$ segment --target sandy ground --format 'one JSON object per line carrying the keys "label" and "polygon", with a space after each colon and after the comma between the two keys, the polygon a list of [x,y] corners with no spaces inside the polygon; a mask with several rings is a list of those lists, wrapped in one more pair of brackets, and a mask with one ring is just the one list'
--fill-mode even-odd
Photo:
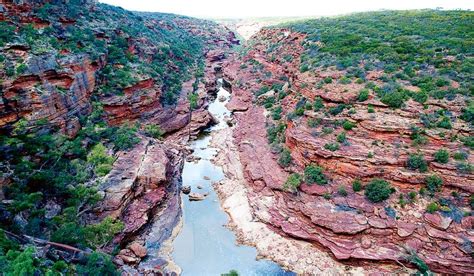
{"label": "sandy ground", "polygon": [[[367,273],[363,268],[348,266],[337,262],[327,253],[317,248],[310,243],[284,237],[274,232],[254,216],[250,205],[248,201],[246,183],[242,171],[237,148],[233,141],[231,128],[227,128],[222,130],[214,132],[212,137],[211,146],[218,148],[219,152],[213,162],[222,167],[226,178],[222,181],[214,185],[220,199],[222,207],[230,217],[229,228],[235,232],[239,243],[255,247],[258,252],[257,258],[263,258],[275,261],[284,268],[295,272],[300,275],[336,275],[349,274],[362,275]],[[270,205],[273,197],[261,197],[264,205]],[[264,210],[259,210],[258,217],[263,218],[269,214]]]}

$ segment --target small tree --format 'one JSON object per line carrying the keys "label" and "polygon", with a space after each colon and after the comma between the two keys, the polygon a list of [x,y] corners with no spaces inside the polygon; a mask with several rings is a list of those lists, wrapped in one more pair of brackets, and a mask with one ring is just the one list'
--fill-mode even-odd
{"label": "small tree", "polygon": [[380,202],[384,200],[388,199],[392,191],[390,184],[386,181],[382,179],[374,179],[366,186],[365,190],[365,194],[368,199],[372,202]]}

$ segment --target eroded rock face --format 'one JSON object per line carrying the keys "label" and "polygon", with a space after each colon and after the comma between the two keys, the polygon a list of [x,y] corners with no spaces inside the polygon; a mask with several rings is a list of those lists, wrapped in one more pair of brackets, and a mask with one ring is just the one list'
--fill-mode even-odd
{"label": "eroded rock face", "polygon": [[145,138],[129,152],[120,152],[114,164],[113,170],[108,174],[101,189],[105,192],[105,196],[100,208],[101,210],[101,216],[109,216],[120,218],[125,224],[125,229],[122,234],[122,238],[135,234],[139,230],[151,219],[150,217],[159,204],[164,200],[166,193],[165,191],[168,184],[168,178],[171,171],[170,164],[171,166],[170,158],[174,158],[174,156],[168,157],[169,153],[165,145],[149,139]]}
{"label": "eroded rock face", "polygon": [[[309,241],[321,248],[329,251],[337,260],[363,266],[365,261],[374,262],[400,261],[406,263],[407,249],[415,250],[433,271],[445,273],[469,273],[474,269],[471,252],[467,245],[473,242],[471,217],[455,216],[457,221],[447,212],[426,213],[426,207],[430,201],[429,197],[417,196],[417,200],[402,207],[397,196],[425,187],[425,177],[432,174],[440,175],[445,185],[437,197],[449,199],[451,211],[469,212],[467,198],[473,192],[474,174],[459,172],[453,162],[442,164],[433,161],[433,154],[442,147],[453,153],[459,149],[468,150],[461,143],[439,138],[433,130],[427,130],[427,142],[417,148],[411,146],[411,125],[420,125],[419,112],[423,107],[417,102],[409,101],[400,109],[391,109],[374,97],[364,102],[354,102],[362,86],[354,82],[345,85],[335,81],[345,74],[333,68],[319,69],[301,73],[299,69],[299,62],[305,35],[282,29],[270,29],[259,32],[246,56],[224,65],[224,77],[233,83],[232,98],[228,106],[234,112],[237,123],[233,133],[249,189],[248,197],[255,216],[276,230],[288,236]],[[284,170],[278,163],[278,156],[267,142],[267,126],[275,123],[267,110],[255,104],[257,97],[253,94],[263,86],[271,87],[277,83],[288,95],[281,100],[282,118],[294,111],[297,104],[302,102],[302,98],[313,101],[319,96],[327,107],[334,107],[342,103],[352,103],[352,111],[346,110],[333,116],[323,116],[314,110],[306,110],[301,117],[285,121],[284,144],[291,152],[292,164]],[[323,186],[302,184],[296,194],[284,191],[283,186],[290,172],[303,173],[304,167],[314,162],[323,167],[330,184]],[[355,178],[369,182],[375,176],[388,180],[395,189],[395,194],[383,203],[370,203],[362,192],[354,192],[351,185]],[[336,120],[353,122],[355,127],[346,131],[347,139],[336,151],[330,151],[324,145],[334,142],[343,129],[327,133],[322,132],[324,127],[333,125]],[[457,116],[465,104],[461,99],[457,98],[448,103],[444,100],[431,100],[427,102],[428,112],[433,112],[441,106]],[[406,165],[409,154],[421,152],[425,157],[431,172],[427,173],[406,169]],[[452,130],[462,136],[469,135],[469,126],[461,120],[453,122]],[[328,77],[334,80],[320,89],[317,84]],[[268,45],[278,45],[276,53],[268,54]],[[375,81],[381,72],[372,72],[366,77]],[[307,126],[310,120],[319,120],[316,127]],[[367,112],[369,103],[375,108],[375,113]],[[458,200],[450,194],[455,191],[462,196]],[[348,193],[346,197],[339,193],[341,187]],[[466,162],[474,162],[471,155]],[[273,200],[262,200],[266,197]]]}
{"label": "eroded rock face", "polygon": [[20,51],[8,52],[12,55],[22,54],[27,61],[28,67],[25,73],[14,79],[6,79],[3,84],[3,92],[0,102],[0,128],[7,128],[23,117],[32,123],[44,119],[47,123],[60,127],[62,131],[70,136],[74,136],[79,131],[78,118],[91,113],[91,105],[90,98],[96,82],[95,75],[98,65],[86,56],[72,56],[56,59],[55,55],[31,56],[26,52]]}

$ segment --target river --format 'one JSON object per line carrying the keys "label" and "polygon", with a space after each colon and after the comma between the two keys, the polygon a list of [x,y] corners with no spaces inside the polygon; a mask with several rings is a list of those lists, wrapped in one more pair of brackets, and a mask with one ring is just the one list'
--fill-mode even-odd
{"label": "river", "polygon": [[[173,242],[173,251],[172,256],[174,261],[182,270],[182,275],[220,275],[236,269],[240,275],[294,275],[294,273],[284,271],[280,266],[273,262],[266,260],[256,260],[257,251],[253,247],[237,245],[235,236],[225,225],[229,219],[227,215],[221,208],[218,197],[212,186],[213,182],[218,182],[225,177],[220,167],[214,165],[211,161],[217,152],[215,148],[210,147],[211,133],[228,127],[223,118],[231,115],[225,106],[230,96],[226,90],[220,88],[216,98],[209,106],[209,111],[219,120],[219,124],[213,126],[206,130],[201,137],[191,143],[195,156],[202,158],[197,162],[186,162],[182,174],[183,186],[190,185],[193,192],[210,193],[204,201],[189,202],[187,195],[182,194],[183,221],[181,230]],[[219,101],[220,97],[225,97],[226,101]]]}

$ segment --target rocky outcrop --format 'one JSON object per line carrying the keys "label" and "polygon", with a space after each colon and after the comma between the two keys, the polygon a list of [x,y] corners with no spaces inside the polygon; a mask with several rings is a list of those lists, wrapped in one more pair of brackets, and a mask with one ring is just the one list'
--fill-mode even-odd
{"label": "rocky outcrop", "polygon": [[[440,147],[452,152],[459,150],[470,151],[461,142],[439,137],[434,130],[426,130],[426,143],[416,147],[411,147],[413,126],[420,126],[419,111],[424,107],[417,102],[409,101],[400,109],[390,109],[373,96],[364,102],[357,102],[356,98],[363,87],[354,82],[345,84],[335,81],[345,75],[334,68],[323,68],[300,72],[299,62],[305,35],[285,29],[265,29],[255,36],[247,55],[224,65],[224,75],[232,84],[232,98],[227,108],[234,110],[237,125],[233,132],[247,185],[249,202],[255,216],[279,233],[301,240],[309,241],[319,249],[328,251],[334,258],[344,263],[367,267],[377,263],[404,263],[409,266],[408,255],[415,251],[433,271],[445,273],[470,273],[472,269],[472,216],[462,216],[469,213],[468,197],[473,191],[473,173],[458,171],[454,161],[444,165],[433,161],[433,155]],[[290,120],[282,119],[286,127],[282,135],[285,142],[281,145],[291,150],[292,164],[284,169],[278,163],[277,149],[268,145],[267,126],[277,123],[264,108],[256,105],[257,99],[255,93],[263,86],[271,87],[276,84],[286,95],[280,102],[283,111],[280,117],[293,116]],[[325,186],[302,184],[296,193],[287,192],[282,188],[290,172],[303,173],[304,167],[310,164],[317,164],[323,168],[329,184]],[[370,203],[362,192],[352,191],[352,182],[356,179],[367,182],[376,177],[387,179],[395,189],[395,194],[383,203]],[[433,173],[442,177],[445,186],[436,197],[445,201],[444,211],[428,214],[425,207],[433,200],[429,197],[416,195],[416,200],[408,201],[407,194],[411,191],[416,191],[425,186],[425,178]],[[335,115],[305,109],[299,117],[292,114],[298,105],[304,107],[305,101],[312,102],[320,97],[327,109],[343,103],[352,105]],[[459,97],[448,103],[444,100],[429,100],[427,112],[436,112],[441,106],[457,117],[465,103]],[[426,173],[408,169],[406,164],[409,154],[423,154],[430,170]],[[470,131],[469,126],[458,120],[453,123],[451,132],[465,137]],[[336,151],[329,150],[326,145],[335,142],[338,134],[344,131],[347,137]],[[337,122],[351,121],[355,127],[343,130]],[[334,80],[321,88],[318,84],[328,77]],[[375,113],[368,113],[368,104],[373,106]],[[278,45],[272,53],[268,50],[270,45]],[[376,79],[377,71],[366,77]],[[472,164],[474,160],[470,155],[467,162]],[[404,199],[403,204],[399,199],[401,194]]]}
{"label": "rocky outcrop", "polygon": [[98,67],[97,62],[91,61],[87,56],[73,55],[58,59],[54,55],[30,56],[26,50],[17,50],[9,52],[12,56],[22,56],[26,61],[27,67],[26,71],[15,79],[8,78],[4,80],[2,97],[0,99],[0,128],[9,128],[16,122],[23,118],[34,124],[41,120],[51,125],[60,127],[68,136],[74,136],[80,128],[79,117],[89,114],[91,110],[90,96],[96,85],[95,73]]}

